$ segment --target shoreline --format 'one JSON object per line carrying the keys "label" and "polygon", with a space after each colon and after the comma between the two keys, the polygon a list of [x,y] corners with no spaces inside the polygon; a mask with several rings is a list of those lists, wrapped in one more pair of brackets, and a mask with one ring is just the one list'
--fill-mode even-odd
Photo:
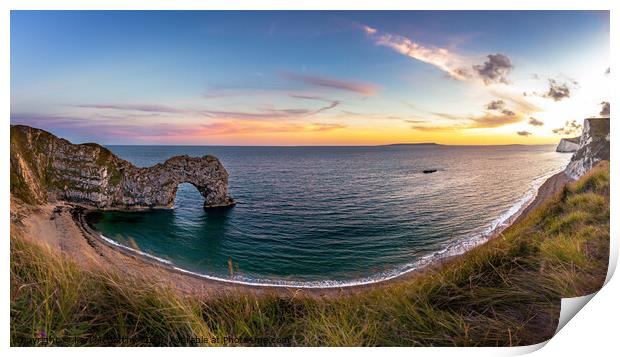
{"label": "shoreline", "polygon": [[[194,272],[180,268],[164,259],[122,245],[104,236],[90,227],[85,217],[93,208],[71,203],[48,204],[43,210],[50,215],[49,221],[54,221],[55,227],[44,229],[48,235],[53,233],[48,231],[55,228],[57,233],[62,233],[62,237],[55,239],[43,239],[52,245],[58,245],[60,249],[79,259],[81,255],[87,255],[98,262],[118,268],[124,273],[143,278],[158,280],[171,283],[181,290],[202,295],[216,295],[230,291],[256,294],[271,293],[286,295],[302,293],[313,296],[332,296],[370,290],[426,273],[458,258],[463,257],[472,250],[498,237],[513,224],[520,221],[548,198],[558,193],[566,183],[572,181],[561,171],[546,178],[531,197],[523,202],[516,211],[503,220],[498,216],[498,223],[494,222],[488,231],[455,246],[449,246],[441,253],[434,253],[420,259],[410,268],[383,279],[358,280],[336,285],[288,285],[241,281],[211,276]],[[40,222],[43,217],[29,217],[31,226],[41,226],[45,222]],[[34,233],[32,227],[26,231],[27,236]],[[60,238],[74,242],[60,242]],[[75,249],[66,249],[72,245]]]}
{"label": "shoreline", "polygon": [[292,282],[288,284],[280,284],[269,282],[234,280],[191,271],[181,268],[166,260],[118,243],[91,228],[84,218],[91,210],[87,208],[79,210],[80,214],[75,219],[85,233],[111,248],[158,266],[170,272],[180,274],[209,282],[214,282],[250,288],[321,290],[363,289],[378,284],[385,284],[422,273],[426,270],[439,266],[465,254],[471,250],[501,235],[503,231],[522,219],[548,197],[556,193],[569,181],[565,173],[561,171],[541,180],[542,182],[536,189],[534,194],[526,196],[505,213],[510,213],[513,207],[518,207],[515,211],[502,220],[502,216],[485,232],[451,246],[446,247],[441,253],[436,252],[423,257],[417,261],[409,264],[413,266],[383,277],[371,276],[367,278],[347,281]]}

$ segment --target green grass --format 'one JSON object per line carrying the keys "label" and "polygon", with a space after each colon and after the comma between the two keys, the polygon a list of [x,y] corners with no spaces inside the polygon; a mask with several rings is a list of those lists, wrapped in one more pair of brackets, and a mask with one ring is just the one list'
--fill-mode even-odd
{"label": "green grass", "polygon": [[[321,298],[300,295],[287,297],[279,296],[226,295],[207,299],[184,295],[168,286],[126,276],[101,266],[82,269],[67,257],[24,237],[11,236],[11,345],[229,345],[394,346],[508,346],[538,343],[551,337],[557,325],[561,297],[572,297],[592,293],[601,287],[606,275],[609,249],[609,162],[603,162],[577,182],[569,185],[556,197],[537,209],[496,239],[420,276],[351,295]],[[43,331],[48,339],[32,339]]]}

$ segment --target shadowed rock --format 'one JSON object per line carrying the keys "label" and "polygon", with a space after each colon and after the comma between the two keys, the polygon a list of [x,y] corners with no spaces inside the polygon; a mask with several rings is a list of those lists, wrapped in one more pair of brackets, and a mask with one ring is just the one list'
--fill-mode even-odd
{"label": "shadowed rock", "polygon": [[97,144],[73,144],[42,130],[22,125],[13,125],[11,129],[11,193],[26,202],[39,204],[56,200],[63,200],[104,209],[172,208],[178,185],[182,183],[189,183],[195,186],[205,199],[204,208],[232,206],[235,202],[228,196],[228,174],[217,158],[208,155],[203,157],[175,156],[163,163],[146,168],[137,167],[129,162],[118,157],[107,149]]}

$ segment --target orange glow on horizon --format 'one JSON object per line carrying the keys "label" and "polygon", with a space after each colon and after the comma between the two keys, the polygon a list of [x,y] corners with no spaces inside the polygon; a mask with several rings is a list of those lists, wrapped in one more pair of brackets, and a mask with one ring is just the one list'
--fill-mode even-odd
{"label": "orange glow on horizon", "polygon": [[270,146],[350,146],[381,145],[401,143],[433,143],[449,145],[496,145],[519,144],[529,145],[552,144],[557,144],[562,137],[549,135],[548,136],[534,135],[525,137],[518,135],[514,132],[494,133],[468,129],[460,129],[436,131],[423,131],[407,128],[345,128],[335,127],[317,128],[314,124],[295,128],[281,129],[284,131],[255,130],[245,130],[238,132],[213,133],[208,130],[197,130],[195,134],[179,136],[168,136],[160,138],[162,143],[181,143],[199,145],[247,145]]}

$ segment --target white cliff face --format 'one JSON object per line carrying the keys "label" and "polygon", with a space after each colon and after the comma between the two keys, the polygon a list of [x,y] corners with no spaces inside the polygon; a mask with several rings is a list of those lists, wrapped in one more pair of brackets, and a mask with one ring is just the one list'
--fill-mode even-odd
{"label": "white cliff face", "polygon": [[562,138],[556,149],[557,152],[567,153],[571,152],[575,152],[579,149],[580,143],[580,137],[575,137],[577,138]]}
{"label": "white cliff face", "polygon": [[598,161],[605,160],[609,160],[610,154],[610,143],[609,118],[591,118],[585,120],[583,130],[578,149],[573,156],[570,162],[565,169],[566,174],[573,179],[577,179],[593,167]]}

